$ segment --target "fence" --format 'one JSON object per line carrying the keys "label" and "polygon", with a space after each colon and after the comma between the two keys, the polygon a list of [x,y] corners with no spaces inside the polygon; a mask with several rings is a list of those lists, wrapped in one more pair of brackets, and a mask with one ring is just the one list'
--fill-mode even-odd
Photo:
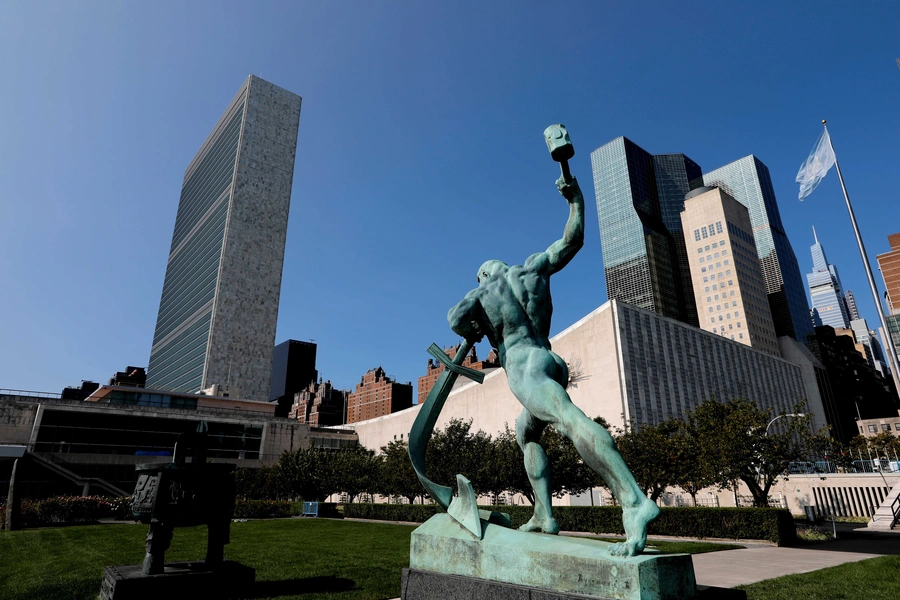
{"label": "fence", "polygon": [[815,502],[816,510],[818,515],[830,515],[844,517],[870,517],[882,502],[889,491],[887,487],[879,486],[860,486],[856,487],[844,486],[817,486],[812,489]]}

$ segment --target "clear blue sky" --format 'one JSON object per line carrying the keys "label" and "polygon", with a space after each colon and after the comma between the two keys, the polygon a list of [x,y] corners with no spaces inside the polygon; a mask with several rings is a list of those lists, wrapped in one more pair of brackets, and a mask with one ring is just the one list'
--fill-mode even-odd
{"label": "clear blue sky", "polygon": [[616,136],[625,135],[652,153],[684,152],[708,171],[752,153],[769,166],[786,228],[804,274],[811,268],[812,225],[871,326],[878,322],[834,171],[804,204],[797,201],[796,171],[808,155],[826,117],[872,261],[888,248],[886,235],[900,231],[898,148],[900,144],[900,41],[900,5],[892,2],[454,2],[72,2],[8,1],[0,7],[0,388],[56,391],[87,378],[102,382],[127,365],[147,364],[184,169],[248,73],[258,75],[303,97],[277,338],[316,339],[320,374],[340,387],[352,387],[366,370],[379,364],[401,381],[414,380],[425,371],[427,345],[455,343],[445,312],[474,285],[477,266],[490,257],[516,264],[558,239],[568,212],[555,187],[559,167],[549,157],[541,133],[551,123],[566,123],[577,151],[571,167],[584,188],[588,207],[586,245],[571,265],[553,279],[556,333],[606,301],[589,153]]}

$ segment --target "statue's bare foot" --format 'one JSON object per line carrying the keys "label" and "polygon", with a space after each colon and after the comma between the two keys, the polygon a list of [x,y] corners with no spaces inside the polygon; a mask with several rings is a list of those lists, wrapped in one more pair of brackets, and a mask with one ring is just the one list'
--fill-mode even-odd
{"label": "statue's bare foot", "polygon": [[646,537],[647,525],[660,514],[659,506],[643,495],[638,506],[629,508],[623,507],[623,523],[626,535],[626,540],[609,546],[608,551],[610,555],[625,557],[638,555],[642,552],[646,544]]}
{"label": "statue's bare foot", "polygon": [[527,523],[519,527],[519,531],[532,532],[539,532],[554,535],[559,534],[560,528],[555,519],[551,517],[546,517],[542,518],[535,514]]}

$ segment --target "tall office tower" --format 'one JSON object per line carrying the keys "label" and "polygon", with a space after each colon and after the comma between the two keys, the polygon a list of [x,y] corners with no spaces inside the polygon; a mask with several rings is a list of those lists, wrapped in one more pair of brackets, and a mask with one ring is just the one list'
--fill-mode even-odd
{"label": "tall office tower", "polygon": [[813,333],[803,281],[796,256],[784,231],[768,169],[756,156],[750,155],[703,175],[701,183],[692,181],[692,186],[697,187],[701,185],[718,187],[749,209],[758,258],[760,262],[777,336],[787,335],[803,343],[807,343],[807,336]]}
{"label": "tall office tower", "polygon": [[700,176],[701,168],[683,154],[651,155],[625,137],[619,137],[591,152],[591,158],[608,297],[632,304],[698,326],[687,254],[681,229],[680,214],[683,208],[685,194],[690,191],[690,181]]}
{"label": "tall office tower", "polygon": [[851,290],[847,289],[845,292],[844,297],[849,317],[851,321],[860,319],[860,317],[856,303],[855,298]]}
{"label": "tall office tower", "polygon": [[305,389],[311,384],[316,382],[318,378],[318,372],[316,368],[316,359],[317,347],[315,343],[295,340],[290,339],[275,346],[269,395],[269,401],[278,402],[276,410],[276,416],[286,417],[294,402],[295,394]]}
{"label": "tall office tower", "polygon": [[749,213],[746,207],[718,188],[701,187],[687,194],[681,215],[691,270],[691,277],[701,328],[780,358],[780,352],[753,237]]}
{"label": "tall office tower", "polygon": [[813,272],[806,274],[812,303],[814,326],[828,325],[836,329],[845,329],[850,327],[850,320],[841,283],[835,266],[827,262],[823,247],[819,242],[814,230],[815,243],[810,247],[813,261]]}
{"label": "tall office tower", "polygon": [[185,171],[148,369],[147,388],[194,393],[217,386],[228,388],[230,396],[258,400],[268,400],[301,98],[253,75],[249,76]]}

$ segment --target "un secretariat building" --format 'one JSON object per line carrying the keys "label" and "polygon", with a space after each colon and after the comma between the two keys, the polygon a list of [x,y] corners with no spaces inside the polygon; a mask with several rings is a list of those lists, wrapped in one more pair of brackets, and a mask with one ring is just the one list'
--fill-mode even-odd
{"label": "un secretariat building", "polygon": [[252,75],[244,83],[186,170],[173,234],[148,369],[147,387],[175,392],[196,393],[215,385],[228,387],[229,396],[267,401],[268,397],[301,102],[300,97]]}

